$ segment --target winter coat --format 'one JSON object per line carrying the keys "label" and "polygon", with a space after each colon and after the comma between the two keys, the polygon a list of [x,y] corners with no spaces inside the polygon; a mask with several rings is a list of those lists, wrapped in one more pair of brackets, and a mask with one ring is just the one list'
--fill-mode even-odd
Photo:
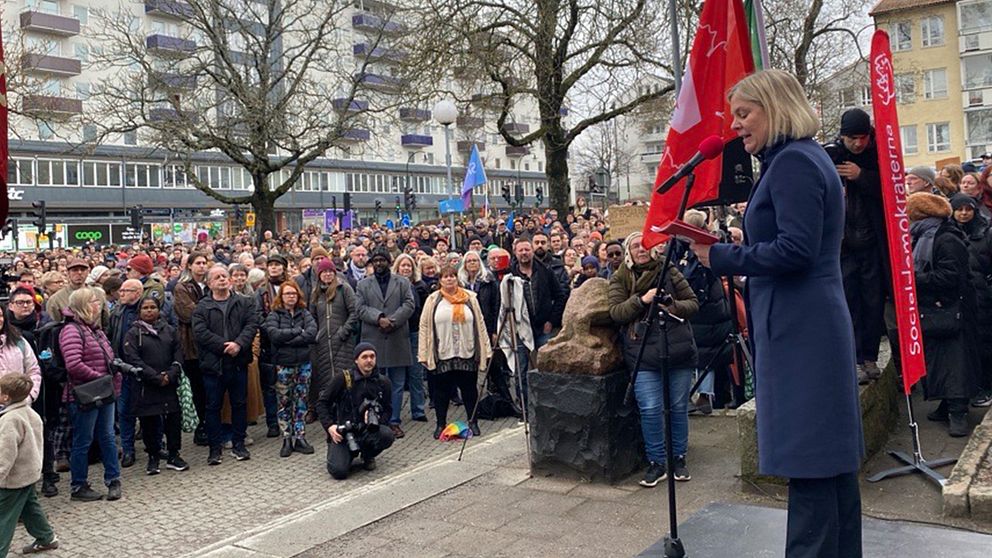
{"label": "winter coat", "polygon": [[[461,285],[476,294],[488,335],[492,336],[497,333],[497,323],[500,305],[499,286],[495,278],[491,274],[487,274],[484,278],[478,281],[472,289],[470,285]],[[418,319],[415,323],[415,327],[419,327],[419,314]]]}
{"label": "winter coat", "polygon": [[[417,359],[429,373],[437,370],[437,341],[434,315],[438,305],[444,295],[438,291],[429,296],[425,302],[419,326],[419,335]],[[486,333],[486,327],[482,311],[477,296],[472,291],[465,289],[469,294],[469,306],[474,317],[475,347],[475,356],[478,361],[480,371],[487,370],[489,361],[492,357],[492,349],[489,337]]]}
{"label": "winter coat", "polygon": [[311,347],[317,335],[317,325],[312,315],[306,308],[289,310],[284,308],[276,308],[269,313],[262,327],[268,336],[271,343],[271,363],[280,366],[295,367],[310,361]]}
{"label": "winter coat", "polygon": [[881,258],[886,262],[888,257],[880,175],[878,165],[878,155],[873,133],[869,144],[861,153],[853,154],[843,147],[842,141],[839,137],[836,141],[846,155],[846,160],[857,164],[861,170],[859,177],[853,180],[842,179],[845,197],[845,225],[842,246],[843,252],[881,249]]}
{"label": "winter coat", "polygon": [[425,301],[433,291],[429,285],[422,280],[420,280],[411,284],[414,292],[416,307],[410,319],[411,329],[413,332],[419,328],[420,319]]}
{"label": "winter coat", "polygon": [[26,399],[0,409],[0,489],[16,490],[29,486],[37,482],[41,477],[43,449],[43,424],[41,418],[30,406]]}
{"label": "winter coat", "polygon": [[139,302],[129,305],[119,303],[114,306],[110,313],[107,334],[111,342],[111,346],[116,354],[123,354],[123,348],[124,338],[131,326],[138,318],[138,313]]}
{"label": "winter coat", "polygon": [[185,358],[189,360],[196,360],[198,356],[196,343],[192,331],[192,316],[197,304],[204,296],[209,294],[209,289],[200,287],[196,280],[190,279],[177,285],[174,294],[174,312],[178,323],[177,328],[180,344]]}
{"label": "winter coat", "polygon": [[0,375],[15,373],[28,375],[32,382],[32,388],[29,397],[29,403],[36,401],[40,393],[42,381],[40,366],[31,345],[23,338],[19,339],[14,343],[8,344],[5,335],[0,334]]}
{"label": "winter coat", "polygon": [[[260,316],[255,306],[254,300],[238,295],[231,294],[225,311],[220,303],[211,296],[206,296],[198,302],[192,316],[192,327],[202,374],[221,375],[224,365],[233,366],[243,370],[253,359],[252,344],[259,327]],[[224,344],[229,341],[235,341],[241,348],[237,355],[233,357],[224,354]]]}
{"label": "winter coat", "polygon": [[710,251],[710,267],[717,276],[747,276],[748,327],[755,366],[759,467],[761,474],[792,478],[826,478],[859,470],[864,453],[852,323],[842,283],[840,252],[844,228],[844,193],[835,167],[821,146],[810,139],[781,141],[761,151],[762,176],[753,188],[744,220],[744,244],[715,244]]}
{"label": "winter coat", "polygon": [[[330,381],[327,388],[321,392],[314,407],[329,442],[331,441],[328,429],[333,425],[342,425],[346,421],[357,423],[363,421],[358,412],[365,398],[379,401],[382,408],[381,421],[385,423],[392,414],[391,399],[391,382],[377,367],[366,377],[356,370],[348,369],[334,376]],[[352,387],[348,390],[345,378],[346,374],[351,376]]]}
{"label": "winter coat", "polygon": [[992,362],[992,326],[992,292],[992,231],[985,220],[976,215],[971,222],[959,226],[965,234],[967,240],[969,256],[969,265],[971,269],[971,279],[977,299],[977,320],[980,325],[978,331],[983,362]]}
{"label": "winter coat", "polygon": [[570,292],[571,281],[568,270],[564,267],[563,259],[548,252],[543,260],[539,260],[551,273],[557,281],[563,297],[566,302]]}
{"label": "winter coat", "polygon": [[519,262],[514,260],[510,269],[510,273],[525,280],[525,300],[532,329],[536,335],[540,335],[543,330],[544,324],[550,322],[553,327],[560,327],[564,309],[565,297],[561,290],[560,284],[551,271],[536,259],[532,261],[532,274],[529,278],[519,270]]}
{"label": "winter coat", "polygon": [[656,278],[663,263],[657,260],[647,264],[647,277],[627,283],[624,278],[633,274],[625,267],[611,278],[608,289],[608,298],[611,319],[621,326],[621,337],[624,360],[628,370],[633,371],[637,361],[637,357],[642,341],[646,343],[639,370],[660,371],[666,354],[670,368],[694,368],[697,364],[697,352],[691,327],[688,321],[699,309],[695,295],[683,276],[674,266],[670,267],[665,282],[665,290],[673,296],[672,314],[686,321],[667,320],[664,324],[667,330],[667,347],[665,342],[666,336],[661,330],[662,320],[654,319],[652,329],[645,333],[639,332],[639,325],[651,306],[640,299],[648,290],[656,285]]}
{"label": "winter coat", "polygon": [[122,376],[109,369],[109,363],[113,360],[114,356],[109,340],[101,329],[82,322],[76,318],[70,309],[66,308],[61,311],[64,318],[68,323],[62,328],[59,338],[59,346],[66,367],[68,379],[63,395],[63,401],[74,401],[73,388],[112,373],[115,393],[120,394]]}
{"label": "winter coat", "polygon": [[[362,323],[361,332],[361,341],[373,344],[377,351],[377,364],[380,368],[403,367],[413,365],[412,350],[409,332],[409,320],[415,309],[415,302],[412,288],[409,281],[404,277],[391,273],[384,298],[377,278],[374,274],[359,281],[356,291],[358,313]],[[383,316],[391,320],[396,328],[388,332],[384,332],[379,328],[378,319]]]}
{"label": "winter coat", "polygon": [[[127,363],[142,368],[132,389],[131,412],[134,416],[154,416],[181,411],[177,392],[183,356],[176,330],[162,317],[153,327],[155,334],[141,323],[135,322],[125,335],[123,358]],[[163,372],[168,376],[168,384],[162,387],[160,379]]]}
{"label": "winter coat", "polygon": [[339,274],[334,299],[328,304],[326,300],[326,293],[321,291],[319,285],[313,292],[310,298],[309,309],[317,325],[317,336],[311,350],[311,361],[315,376],[322,381],[330,381],[332,370],[340,372],[355,366],[352,357],[355,335],[358,328],[359,318],[357,310],[355,292],[343,277]]}
{"label": "winter coat", "polygon": [[730,334],[734,331],[730,304],[723,286],[723,281],[706,268],[690,253],[688,262],[683,272],[699,303],[699,310],[690,320],[698,352],[698,367],[713,370],[717,370],[730,364],[733,355],[731,346],[727,341]]}
{"label": "winter coat", "polygon": [[[969,256],[963,233],[949,220],[945,220],[939,227],[934,238],[931,266],[925,269],[915,269],[917,296],[921,315],[938,305],[948,308],[956,307],[961,309],[960,329],[955,335],[938,337],[929,335],[925,326],[923,330],[924,350],[927,372],[924,378],[924,391],[927,399],[971,398],[977,393],[981,370],[977,333],[977,303],[970,275]],[[914,247],[917,241],[914,234]]]}

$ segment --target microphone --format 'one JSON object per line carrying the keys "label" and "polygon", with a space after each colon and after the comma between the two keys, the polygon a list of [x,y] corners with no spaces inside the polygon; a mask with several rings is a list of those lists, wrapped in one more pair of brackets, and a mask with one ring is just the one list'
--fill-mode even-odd
{"label": "microphone", "polygon": [[657,194],[664,194],[674,186],[678,181],[692,173],[695,168],[704,161],[715,158],[722,153],[724,146],[724,141],[720,136],[712,135],[703,140],[699,145],[698,150],[680,169],[656,189]]}

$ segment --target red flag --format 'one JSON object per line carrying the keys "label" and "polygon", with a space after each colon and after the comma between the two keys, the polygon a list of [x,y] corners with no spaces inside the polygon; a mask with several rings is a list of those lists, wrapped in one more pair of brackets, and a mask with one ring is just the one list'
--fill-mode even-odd
{"label": "red flag", "polygon": [[[737,137],[731,129],[732,117],[726,97],[728,89],[754,70],[747,28],[741,0],[705,0],[682,85],[672,118],[664,152],[657,171],[656,186],[672,176],[682,164],[695,154],[702,140],[712,135],[717,135],[726,141]],[[684,189],[683,183],[662,195],[653,194],[643,233],[643,244],[648,248],[664,241],[664,235],[651,229],[677,217],[677,212]],[[690,206],[718,198],[722,171],[723,156],[699,164],[696,170],[696,181],[688,202]]]}
{"label": "red flag", "polygon": [[6,68],[3,48],[2,25],[0,25],[0,225],[5,224],[9,209],[9,203],[7,191],[7,180],[9,151],[8,142],[8,102],[6,82]]}
{"label": "red flag", "polygon": [[874,34],[871,45],[870,68],[872,99],[880,173],[890,261],[892,271],[891,275],[901,357],[901,367],[905,394],[909,395],[914,384],[926,374],[921,328],[917,304],[910,224],[905,208],[907,194],[900,133],[897,115],[893,68],[888,34],[879,28]]}

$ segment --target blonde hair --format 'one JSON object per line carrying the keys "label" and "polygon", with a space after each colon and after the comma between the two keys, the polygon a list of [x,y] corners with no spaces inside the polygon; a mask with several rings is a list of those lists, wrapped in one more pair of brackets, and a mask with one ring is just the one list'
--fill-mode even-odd
{"label": "blonde hair", "polygon": [[416,260],[410,255],[405,253],[401,253],[395,257],[392,267],[392,272],[395,274],[399,274],[399,265],[402,261],[409,260],[412,266],[413,272],[410,280],[412,284],[421,280],[420,268]]}
{"label": "blonde hair", "polygon": [[684,215],[683,221],[688,224],[700,228],[705,228],[707,223],[707,215],[702,211],[691,209],[687,209]]}
{"label": "blonde hair", "polygon": [[784,138],[793,139],[811,138],[818,132],[820,124],[816,114],[809,102],[802,87],[793,75],[781,70],[764,70],[752,74],[742,79],[729,90],[727,97],[728,101],[736,96],[741,100],[757,104],[765,110],[768,118],[769,131],[766,145],[760,147],[765,148]]}
{"label": "blonde hair", "polygon": [[[102,305],[105,300],[103,290],[90,287],[82,287],[72,292],[69,297],[67,305],[68,309],[72,311],[73,315],[81,321],[91,325],[97,324],[101,318],[102,309]],[[101,301],[101,309],[94,312],[90,309],[89,304],[94,299]]]}

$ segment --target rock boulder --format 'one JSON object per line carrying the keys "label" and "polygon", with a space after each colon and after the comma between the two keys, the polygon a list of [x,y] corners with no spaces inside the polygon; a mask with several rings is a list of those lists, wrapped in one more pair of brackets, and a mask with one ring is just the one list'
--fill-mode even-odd
{"label": "rock boulder", "polygon": [[538,351],[538,365],[541,372],[549,373],[603,375],[616,371],[622,364],[622,355],[616,340],[617,329],[610,320],[607,292],[609,283],[606,279],[596,278],[588,280],[572,292],[564,310],[562,331]]}

